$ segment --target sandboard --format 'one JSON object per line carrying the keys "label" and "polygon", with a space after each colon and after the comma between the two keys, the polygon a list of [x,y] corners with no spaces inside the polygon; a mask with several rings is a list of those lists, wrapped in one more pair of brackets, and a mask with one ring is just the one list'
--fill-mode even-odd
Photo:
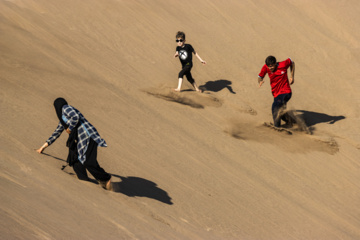
{"label": "sandboard", "polygon": [[289,110],[285,111],[285,113],[287,116],[289,120],[291,125],[295,124],[297,125],[297,129],[293,129],[301,132],[305,132],[307,134],[311,135],[312,133],[311,129],[308,127],[303,119],[297,115],[295,110]]}
{"label": "sandboard", "polygon": [[275,127],[272,123],[266,122],[265,121],[263,125],[279,132],[281,132],[285,133],[289,135],[291,135],[294,133],[290,130],[285,128],[279,127]]}

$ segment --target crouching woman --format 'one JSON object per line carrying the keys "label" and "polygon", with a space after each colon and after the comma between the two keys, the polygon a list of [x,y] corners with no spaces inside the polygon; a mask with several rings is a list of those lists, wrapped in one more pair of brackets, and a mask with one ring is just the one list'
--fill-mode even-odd
{"label": "crouching woman", "polygon": [[54,102],[55,111],[60,122],[51,137],[47,140],[43,146],[36,150],[38,153],[42,153],[44,149],[51,145],[61,134],[65,130],[69,135],[66,146],[69,147],[69,152],[67,160],[70,166],[72,166],[79,180],[89,180],[86,169],[87,169],[105,190],[112,190],[111,179],[111,175],[107,173],[104,169],[100,167],[97,158],[97,146],[107,147],[105,140],[101,138],[99,134],[93,125],[85,119],[85,117],[75,108],[67,103],[65,99],[61,98],[57,98]]}

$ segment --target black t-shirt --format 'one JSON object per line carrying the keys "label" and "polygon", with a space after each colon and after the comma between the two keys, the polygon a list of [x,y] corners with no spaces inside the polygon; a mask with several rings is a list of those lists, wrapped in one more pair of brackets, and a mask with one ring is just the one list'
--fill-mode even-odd
{"label": "black t-shirt", "polygon": [[176,50],[179,54],[179,57],[180,61],[183,66],[187,64],[188,63],[192,64],[192,53],[195,52],[194,48],[189,44],[184,44],[184,46],[182,47],[178,46],[177,45]]}

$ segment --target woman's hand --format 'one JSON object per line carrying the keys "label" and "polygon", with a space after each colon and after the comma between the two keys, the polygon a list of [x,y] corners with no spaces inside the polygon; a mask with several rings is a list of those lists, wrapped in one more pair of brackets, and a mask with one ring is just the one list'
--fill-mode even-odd
{"label": "woman's hand", "polygon": [[38,149],[36,151],[41,154],[46,147],[48,147],[48,143],[46,142],[45,144]]}

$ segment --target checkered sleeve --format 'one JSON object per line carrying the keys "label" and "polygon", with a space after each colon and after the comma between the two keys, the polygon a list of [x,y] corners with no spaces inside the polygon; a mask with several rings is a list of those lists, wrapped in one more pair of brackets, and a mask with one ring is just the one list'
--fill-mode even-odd
{"label": "checkered sleeve", "polygon": [[74,108],[68,105],[65,107],[64,108],[64,113],[67,119],[69,119],[69,123],[68,121],[69,126],[69,130],[72,131],[73,129],[77,124],[79,120],[79,116],[77,112],[76,112]]}
{"label": "checkered sleeve", "polygon": [[96,129],[93,126],[87,129],[90,135],[96,143],[98,143],[99,146],[103,147],[107,147],[107,145],[104,139],[102,139]]}
{"label": "checkered sleeve", "polygon": [[64,129],[64,128],[60,122],[59,124],[52,135],[51,136],[46,142],[47,142],[49,146],[60,136]]}

